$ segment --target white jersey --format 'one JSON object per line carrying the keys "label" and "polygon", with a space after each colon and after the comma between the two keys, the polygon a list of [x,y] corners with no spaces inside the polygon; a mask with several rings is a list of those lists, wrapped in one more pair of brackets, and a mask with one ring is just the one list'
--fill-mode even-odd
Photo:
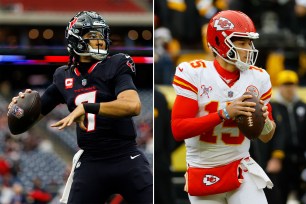
{"label": "white jersey", "polygon": [[[252,67],[246,71],[240,72],[240,78],[230,88],[222,79],[215,68],[213,61],[197,60],[190,62],[183,62],[177,66],[173,84],[176,94],[198,101],[198,112],[196,117],[204,116],[216,112],[220,109],[224,108],[230,102],[242,96],[243,93],[247,91],[251,92],[266,103],[270,100],[272,89],[269,74],[264,70],[257,67]],[[186,148],[186,158],[188,165],[196,167],[212,167],[226,164],[232,161],[245,157],[249,155],[250,140],[245,137],[239,130],[235,122],[230,120],[218,124],[213,130],[202,134],[185,140]]]}

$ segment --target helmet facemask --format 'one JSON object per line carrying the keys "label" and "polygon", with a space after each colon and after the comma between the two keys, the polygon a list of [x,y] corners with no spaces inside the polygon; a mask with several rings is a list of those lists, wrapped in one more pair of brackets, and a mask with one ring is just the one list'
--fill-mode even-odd
{"label": "helmet facemask", "polygon": [[[101,29],[97,30],[92,30],[87,33],[90,33],[90,37],[88,38],[89,37],[83,38],[85,37],[76,36],[79,40],[78,50],[84,50],[84,52],[79,52],[76,50],[74,50],[75,53],[80,56],[90,56],[94,58],[94,59],[101,60],[105,59],[108,54],[108,46],[105,40],[104,35],[100,31]],[[101,49],[99,45],[97,48],[93,48],[89,43],[91,41],[95,41],[93,40],[101,41],[103,40],[105,44],[105,49]],[[82,47],[85,46],[84,48]]]}
{"label": "helmet facemask", "polygon": [[[224,32],[225,37],[224,42],[225,44],[229,49],[226,55],[227,58],[222,57],[217,51],[217,50],[211,47],[213,52],[215,53],[227,62],[236,66],[240,71],[244,71],[248,69],[249,69],[249,67],[254,65],[257,59],[258,55],[258,51],[255,47],[252,41],[251,44],[251,49],[247,49],[238,47],[236,47],[231,39],[234,37],[235,38],[247,38],[252,40],[255,39],[259,38],[259,34],[257,33],[249,32],[251,33],[244,33],[234,32],[227,36]],[[247,58],[244,62],[240,59],[240,55],[238,54],[238,50],[242,51],[247,52]]]}
{"label": "helmet facemask", "polygon": [[[257,33],[245,33],[233,32],[233,33],[225,38],[225,44],[229,47],[229,51],[227,53],[227,58],[233,63],[231,64],[235,64],[238,69],[242,71],[249,69],[249,67],[254,65],[257,59],[258,55],[258,51],[255,47],[252,41],[251,42],[251,47],[252,48],[248,49],[237,47],[235,46],[231,39],[234,37],[237,38],[247,38],[253,40],[253,39],[257,39],[260,35]],[[238,53],[239,49],[241,51],[247,52],[247,57],[245,61],[240,59],[240,55]]]}

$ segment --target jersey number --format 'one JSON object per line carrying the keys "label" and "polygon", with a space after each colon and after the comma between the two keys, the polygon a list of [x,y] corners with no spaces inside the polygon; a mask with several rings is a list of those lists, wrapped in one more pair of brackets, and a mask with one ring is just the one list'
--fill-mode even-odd
{"label": "jersey number", "polygon": [[[222,128],[220,133],[221,135],[221,140],[226,144],[233,144],[237,145],[242,143],[243,142],[245,137],[244,136],[238,128],[234,121],[232,120],[227,120],[222,124]],[[202,141],[210,143],[217,143],[217,135],[214,135],[214,129],[211,129],[213,130],[201,134],[200,139]],[[213,101],[211,102],[205,106],[205,111],[209,112],[210,113],[217,112],[219,104],[219,102]],[[227,130],[231,129],[232,130],[237,129],[238,135],[233,135],[235,134],[228,133],[224,130],[228,129]]]}
{"label": "jersey number", "polygon": [[[75,105],[78,106],[79,104],[86,103],[95,103],[96,101],[96,91],[91,91],[93,92],[89,92],[78,95],[75,99]],[[91,131],[95,130],[95,126],[96,122],[95,118],[95,114],[87,113],[86,112],[87,122],[87,131]]]}
{"label": "jersey number", "polygon": [[204,62],[201,60],[195,60],[190,62],[191,67],[196,68],[206,68],[206,66],[205,62]]}

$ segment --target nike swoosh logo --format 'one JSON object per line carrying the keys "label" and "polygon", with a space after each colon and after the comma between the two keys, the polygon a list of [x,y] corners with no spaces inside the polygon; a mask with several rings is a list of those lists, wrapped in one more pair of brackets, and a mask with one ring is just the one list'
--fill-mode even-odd
{"label": "nike swoosh logo", "polygon": [[130,156],[131,159],[135,159],[137,157],[141,155],[139,153],[138,155],[132,156]]}
{"label": "nike swoosh logo", "polygon": [[182,73],[183,69],[184,68],[179,67],[178,68]]}

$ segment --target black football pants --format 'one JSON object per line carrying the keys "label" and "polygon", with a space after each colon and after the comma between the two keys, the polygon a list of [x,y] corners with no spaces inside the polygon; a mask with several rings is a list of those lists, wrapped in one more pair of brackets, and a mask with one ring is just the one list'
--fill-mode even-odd
{"label": "black football pants", "polygon": [[69,195],[68,204],[104,204],[112,194],[121,194],[126,202],[130,204],[149,204],[153,203],[153,178],[148,161],[142,153],[138,152],[116,160],[101,160],[82,156],[76,166],[74,174],[73,181]]}

